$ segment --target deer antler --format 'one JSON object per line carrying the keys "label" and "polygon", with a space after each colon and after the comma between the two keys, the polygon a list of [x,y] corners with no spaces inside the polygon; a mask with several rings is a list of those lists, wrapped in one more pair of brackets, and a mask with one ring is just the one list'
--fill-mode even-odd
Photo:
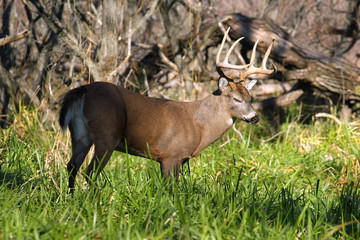
{"label": "deer antler", "polygon": [[220,61],[220,55],[224,46],[227,36],[230,30],[230,26],[225,33],[219,50],[216,56],[216,67],[217,71],[221,77],[224,77],[228,79],[232,79],[224,73],[221,68],[225,68],[237,70],[241,70],[245,68],[250,66],[250,64],[244,65],[235,65],[228,63],[228,59],[231,53],[235,47],[243,38],[244,37],[240,38],[234,43],[232,45],[228,51],[223,61]]}
{"label": "deer antler", "polygon": [[270,70],[266,68],[266,63],[271,51],[274,41],[274,39],[273,39],[265,54],[262,62],[261,67],[258,68],[254,66],[256,52],[256,48],[259,40],[258,39],[254,45],[253,50],[251,55],[250,64],[249,63],[250,66],[245,72],[241,72],[240,75],[240,81],[246,80],[245,79],[246,77],[252,74],[260,74],[258,73],[265,74],[270,74],[274,72],[275,69],[276,72],[276,68],[274,64],[272,64],[274,69],[274,70]]}
{"label": "deer antler", "polygon": [[273,73],[276,68],[273,64],[273,66],[274,70],[270,70],[266,68],[266,63],[271,51],[273,45],[274,39],[272,42],[266,52],[263,59],[261,67],[257,68],[254,66],[256,49],[259,40],[258,39],[254,45],[250,61],[250,63],[245,65],[235,65],[228,63],[228,59],[231,53],[235,47],[243,38],[244,37],[240,38],[235,42],[234,42],[226,54],[224,61],[220,61],[220,55],[225,43],[228,34],[230,29],[230,26],[225,33],[219,50],[216,56],[216,67],[217,71],[221,77],[224,77],[232,81],[231,77],[227,76],[222,70],[221,68],[224,68],[236,70],[241,70],[246,68],[249,67],[245,72],[240,72],[240,81],[244,81],[246,77],[252,74],[256,74],[260,73],[265,74],[269,74]]}

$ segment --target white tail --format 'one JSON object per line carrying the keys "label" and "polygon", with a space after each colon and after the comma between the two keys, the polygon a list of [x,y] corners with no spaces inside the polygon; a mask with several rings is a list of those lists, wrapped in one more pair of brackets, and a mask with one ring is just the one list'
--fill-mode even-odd
{"label": "white tail", "polygon": [[[202,150],[221,137],[232,125],[237,118],[250,123],[257,123],[259,119],[252,106],[249,91],[257,81],[253,80],[246,86],[244,82],[246,76],[256,73],[270,74],[274,71],[266,69],[266,61],[271,49],[270,45],[260,68],[254,68],[255,45],[252,55],[250,64],[241,66],[229,64],[228,59],[232,50],[240,40],[236,41],[227,53],[224,62],[219,59],[229,29],[225,35],[221,46],[216,58],[216,66],[220,76],[218,85],[219,89],[204,99],[193,102],[179,102],[148,97],[138,94],[119,86],[103,82],[97,82],[71,90],[65,95],[60,113],[60,125],[63,130],[69,127],[72,140],[72,156],[67,166],[69,173],[69,187],[73,192],[75,177],[91,146],[95,144],[95,154],[87,169],[88,183],[94,170],[98,174],[105,166],[109,160],[114,150],[125,152],[125,148],[130,154],[150,158],[159,162],[163,176],[166,179],[172,171],[178,176],[180,166],[190,158],[198,156]],[[240,69],[248,68],[244,73],[240,73],[240,82],[236,83],[223,72],[221,68]]]}

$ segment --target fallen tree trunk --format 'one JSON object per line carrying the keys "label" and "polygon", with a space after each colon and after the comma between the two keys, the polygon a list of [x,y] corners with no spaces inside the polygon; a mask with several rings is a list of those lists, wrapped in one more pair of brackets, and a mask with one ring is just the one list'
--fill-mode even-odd
{"label": "fallen tree trunk", "polygon": [[289,105],[295,103],[298,98],[304,93],[303,90],[297,89],[299,90],[292,91],[276,98],[269,98],[262,101],[253,103],[253,106],[256,111],[261,111],[267,109],[271,109],[279,107],[284,107]]}
{"label": "fallen tree trunk", "polygon": [[254,87],[251,91],[251,95],[256,97],[259,96],[270,96],[276,94],[283,94],[290,91],[291,90],[293,86],[292,85],[288,83],[280,84],[269,83],[267,84],[263,84],[254,86]]}
{"label": "fallen tree trunk", "polygon": [[222,18],[221,23],[226,27],[231,27],[232,31],[230,33],[231,38],[236,39],[240,37],[245,37],[244,42],[246,44],[253,45],[258,38],[263,42],[258,47],[259,51],[265,52],[267,46],[271,43],[272,39],[276,39],[271,54],[271,58],[279,63],[280,66],[284,66],[276,77],[283,81],[298,80],[310,83],[313,86],[324,91],[341,95],[344,99],[360,101],[360,69],[350,63],[338,58],[325,56],[314,52],[299,42],[269,19],[255,19],[249,18],[241,14],[232,14]]}

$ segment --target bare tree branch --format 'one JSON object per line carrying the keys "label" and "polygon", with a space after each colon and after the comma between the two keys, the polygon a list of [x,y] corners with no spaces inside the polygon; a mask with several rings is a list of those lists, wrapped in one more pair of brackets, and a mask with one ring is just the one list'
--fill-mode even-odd
{"label": "bare tree branch", "polygon": [[134,26],[132,26],[132,29],[130,33],[129,34],[130,36],[134,34],[140,27],[144,25],[147,20],[153,15],[160,2],[160,0],[154,0],[148,5],[150,5],[149,9],[143,17],[137,21],[136,22]]}
{"label": "bare tree branch", "polygon": [[[37,98],[36,93],[36,92],[32,90],[31,86],[25,81],[15,81],[6,69],[1,65],[0,66],[0,84],[5,86],[13,91],[18,90],[16,89],[20,88],[20,90],[25,92],[28,97],[30,98],[31,102],[37,106],[41,105],[40,104],[40,100]],[[14,92],[10,92],[10,95],[14,94],[12,93]]]}
{"label": "bare tree branch", "polygon": [[35,6],[38,11],[40,16],[41,16],[52,31],[56,34],[58,38],[62,40],[64,44],[74,51],[76,55],[80,57],[85,63],[88,68],[90,73],[94,79],[94,81],[100,81],[101,77],[100,72],[96,64],[92,61],[88,55],[79,45],[75,37],[68,32],[64,27],[63,29],[61,22],[54,16],[47,13],[39,1],[35,0],[30,0],[33,5]]}
{"label": "bare tree branch", "polygon": [[12,42],[20,40],[30,35],[30,31],[26,30],[23,31],[17,34],[10,36],[2,38],[0,38],[0,46],[2,46]]}

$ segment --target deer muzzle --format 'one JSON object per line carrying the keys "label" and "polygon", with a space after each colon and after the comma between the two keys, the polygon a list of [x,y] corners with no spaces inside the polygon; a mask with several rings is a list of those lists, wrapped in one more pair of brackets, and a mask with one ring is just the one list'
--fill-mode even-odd
{"label": "deer muzzle", "polygon": [[251,124],[254,124],[259,122],[259,118],[256,114],[255,116],[247,120],[246,121]]}
{"label": "deer muzzle", "polygon": [[259,122],[259,118],[257,114],[254,112],[251,114],[249,114],[243,117],[243,120],[247,122],[247,123],[254,124]]}

